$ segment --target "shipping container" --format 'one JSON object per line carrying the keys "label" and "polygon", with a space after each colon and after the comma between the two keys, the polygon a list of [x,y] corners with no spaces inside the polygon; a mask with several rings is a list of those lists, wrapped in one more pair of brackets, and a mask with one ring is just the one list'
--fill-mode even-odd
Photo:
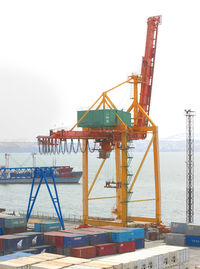
{"label": "shipping container", "polygon": [[27,232],[23,233],[19,233],[15,235],[23,236],[27,236],[29,237],[31,242],[31,246],[32,246],[44,245],[44,234],[40,232]]}
{"label": "shipping container", "polygon": [[187,228],[187,223],[171,222],[171,233],[175,233],[186,234]]}
{"label": "shipping container", "polygon": [[172,233],[168,233],[167,235],[166,233],[165,241],[167,245],[183,246],[187,245],[186,244],[186,235],[184,234]]}
{"label": "shipping container", "polygon": [[66,256],[70,256],[71,250],[71,248],[65,247],[54,247],[53,249],[53,253],[62,255]]}
{"label": "shipping container", "polygon": [[160,239],[160,235],[159,231],[148,231],[146,234],[146,238],[149,240],[153,240],[151,241],[155,240],[159,240]]}
{"label": "shipping container", "polygon": [[133,231],[129,231],[125,230],[124,231],[120,230],[116,231],[112,231],[112,242],[114,243],[118,243],[132,241],[134,240],[134,233]]}
{"label": "shipping container", "polygon": [[98,261],[100,260],[96,260],[94,261],[88,262],[83,264],[84,266],[95,267],[103,269],[106,268],[104,269],[108,268],[112,269],[114,267],[110,264],[108,264]]}
{"label": "shipping container", "polygon": [[138,239],[143,238],[145,237],[145,233],[143,228],[129,228],[126,230],[134,233],[134,239]]}
{"label": "shipping container", "polygon": [[3,250],[6,251],[13,251],[26,249],[30,248],[31,244],[31,242],[29,238],[25,236],[16,236],[12,235],[14,236],[9,238],[5,238],[1,241],[3,241]]}
{"label": "shipping container", "polygon": [[12,234],[26,232],[27,231],[27,227],[25,226],[21,226],[23,227],[19,227],[7,228],[3,228],[3,233],[6,234]]}
{"label": "shipping container", "polygon": [[135,239],[135,249],[138,250],[136,249],[141,249],[145,247],[145,243],[144,239]]}
{"label": "shipping container", "polygon": [[200,225],[192,224],[188,224],[187,227],[186,234],[189,235],[200,236]]}
{"label": "shipping container", "polygon": [[36,250],[36,254],[45,253],[52,253],[53,251],[53,246],[49,245],[42,245],[38,246],[35,246],[34,249]]}
{"label": "shipping container", "polygon": [[[28,249],[23,249],[23,251],[21,252],[25,253],[36,254],[39,252],[34,248],[33,247]],[[13,252],[15,253],[19,253],[18,250],[17,252]]]}
{"label": "shipping container", "polygon": [[2,256],[1,258],[0,256],[0,261],[5,261],[9,260],[16,259],[23,257],[25,257],[34,256],[30,253],[21,252],[17,252],[12,254]]}
{"label": "shipping container", "polygon": [[188,246],[198,246],[199,248],[200,244],[200,236],[191,236],[187,235],[186,238],[186,242]]}
{"label": "shipping container", "polygon": [[2,227],[3,229],[4,225],[4,218],[0,217],[0,227]]}
{"label": "shipping container", "polygon": [[31,264],[32,265],[39,262],[38,260],[33,258],[33,256],[31,257],[27,257],[15,259],[1,262],[0,265],[0,269],[12,268],[13,269],[27,269],[31,268]]}
{"label": "shipping container", "polygon": [[4,228],[0,227],[0,235],[3,235],[3,229]]}
{"label": "shipping container", "polygon": [[87,258],[92,258],[96,257],[96,247],[94,246],[84,246],[86,247],[72,248],[71,249],[71,256],[73,257],[82,258],[89,259]]}
{"label": "shipping container", "polygon": [[122,253],[131,252],[135,251],[135,241],[131,241],[129,242],[118,243],[117,246],[117,251],[119,254]]}
{"label": "shipping container", "polygon": [[34,230],[37,232],[41,232],[41,223],[34,223]]}
{"label": "shipping container", "polygon": [[81,264],[77,265],[73,265],[65,268],[70,269],[97,269],[97,267],[92,267],[82,265],[84,264],[79,265]]}
{"label": "shipping container", "polygon": [[49,261],[45,261],[38,263],[38,262],[36,263],[31,265],[31,269],[42,269],[40,268],[46,269],[50,268],[53,269],[57,269],[64,268],[66,264],[56,261],[58,260],[52,261],[53,260]]}
{"label": "shipping container", "polygon": [[117,244],[115,243],[105,243],[107,244],[102,244],[96,245],[96,250],[97,256],[101,256],[108,255],[116,254],[117,252]]}
{"label": "shipping container", "polygon": [[95,233],[91,234],[88,234],[89,245],[95,245],[100,244],[109,243],[109,238],[108,233]]}
{"label": "shipping container", "polygon": [[73,234],[69,234],[65,233],[63,236],[63,247],[72,247],[72,248],[85,246],[89,245],[88,237],[87,235]]}
{"label": "shipping container", "polygon": [[[117,125],[121,125],[121,123],[119,119],[117,118],[116,114],[120,117],[123,122],[129,127],[131,126],[131,113],[120,110],[108,109],[104,109],[100,110],[93,110],[89,111],[87,115],[79,122],[78,127],[98,128],[99,127],[113,127]],[[78,111],[77,114],[77,121],[79,121],[83,116],[86,112],[87,111]]]}
{"label": "shipping container", "polygon": [[[53,246],[56,246],[56,236],[57,237],[59,237],[63,238],[63,233],[59,232],[47,232],[45,233],[44,234],[44,242],[47,244],[49,244]],[[57,238],[57,239],[58,241],[59,239]],[[63,245],[64,244],[60,245],[63,246]]]}
{"label": "shipping container", "polygon": [[45,261],[58,259],[65,258],[63,257],[65,256],[51,253],[41,253],[39,254],[38,254],[34,256],[36,259],[40,259],[41,261]]}
{"label": "shipping container", "polygon": [[98,261],[98,262],[103,263],[107,265],[111,265],[113,269],[123,269],[123,265],[121,261],[107,260],[109,258],[105,257],[104,258],[100,258]]}
{"label": "shipping container", "polygon": [[87,262],[92,261],[89,259],[80,258],[74,257],[67,257],[59,259],[61,261],[65,261],[63,262],[69,263],[75,265],[76,265]]}
{"label": "shipping container", "polygon": [[2,227],[9,228],[24,227],[28,226],[27,225],[27,222],[25,217],[17,217],[12,216],[4,218],[4,226]]}

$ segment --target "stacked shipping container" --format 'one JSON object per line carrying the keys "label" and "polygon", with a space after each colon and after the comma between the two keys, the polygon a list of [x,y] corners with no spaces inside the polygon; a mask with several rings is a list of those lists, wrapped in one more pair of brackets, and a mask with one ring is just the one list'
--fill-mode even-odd
{"label": "stacked shipping container", "polygon": [[[75,230],[75,229],[61,231],[59,232],[48,232],[44,234],[45,243],[53,246],[55,253],[67,256],[72,256],[82,258],[92,258],[98,256],[110,255],[118,253],[132,252],[136,249],[144,248],[144,229],[140,228],[127,228],[115,230],[109,228],[101,227],[94,227],[88,228]],[[137,247],[135,246],[137,243]]]}
{"label": "stacked shipping container", "polygon": [[191,246],[200,247],[200,225],[190,224],[174,222],[172,222],[171,225],[171,233],[167,234],[166,235],[166,242],[168,245]]}
{"label": "stacked shipping container", "polygon": [[0,235],[10,234],[23,232],[27,230],[27,226],[26,219],[24,217],[14,216],[2,214],[0,214]]}
{"label": "stacked shipping container", "polygon": [[183,247],[165,246],[156,247],[142,250],[130,253],[126,253],[118,255],[112,255],[107,257],[101,258],[95,258],[95,260],[88,260],[71,257],[64,257],[61,255],[50,254],[46,253],[35,255],[28,257],[13,257],[9,260],[4,261],[0,261],[0,269],[11,268],[28,268],[33,269],[46,268],[59,269],[57,268],[80,269],[95,269],[99,268],[104,269],[108,268],[113,269],[126,269],[130,268],[135,269],[155,268],[156,269],[174,268],[179,268],[184,269],[189,268],[187,264],[189,260],[189,255],[188,248]]}

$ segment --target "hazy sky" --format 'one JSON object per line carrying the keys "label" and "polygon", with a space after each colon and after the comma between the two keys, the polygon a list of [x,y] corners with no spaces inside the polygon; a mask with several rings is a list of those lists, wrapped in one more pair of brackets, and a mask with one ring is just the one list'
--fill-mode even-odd
{"label": "hazy sky", "polygon": [[[34,140],[37,135],[46,135],[51,128],[63,126],[71,127],[76,121],[76,113],[77,109],[89,107],[100,95],[104,91],[127,79],[128,75],[132,73],[140,74],[142,57],[144,54],[147,24],[147,17],[162,14],[162,24],[159,29],[156,59],[150,116],[159,127],[160,138],[185,132],[185,125],[184,108],[190,108],[196,111],[195,124],[195,132],[200,132],[200,96],[199,92],[200,34],[200,21],[198,1],[181,1],[125,0],[121,1],[113,0],[100,1],[78,0],[53,1],[49,0],[18,1],[0,1],[0,89],[1,93],[0,120],[1,127],[0,140]],[[130,89],[114,94],[115,105],[121,109],[126,106],[130,93]]]}

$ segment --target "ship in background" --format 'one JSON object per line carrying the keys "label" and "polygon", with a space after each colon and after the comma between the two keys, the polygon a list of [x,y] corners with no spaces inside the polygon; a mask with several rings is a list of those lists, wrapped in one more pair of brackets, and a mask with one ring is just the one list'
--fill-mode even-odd
{"label": "ship in background", "polygon": [[[80,181],[82,175],[82,171],[73,171],[73,168],[69,166],[56,166],[55,164],[55,160],[54,159],[54,164],[53,166],[49,166],[37,167],[36,164],[36,153],[32,153],[33,161],[33,166],[29,167],[16,167],[10,168],[9,165],[9,160],[10,154],[5,154],[5,160],[6,165],[0,167],[0,184],[31,184],[34,177],[35,177],[35,183],[39,183],[42,175],[42,170],[45,171],[46,178],[48,183],[53,183],[52,174],[51,174],[53,171],[53,175],[55,179],[56,184],[78,184]],[[44,179],[41,183],[45,183]]]}

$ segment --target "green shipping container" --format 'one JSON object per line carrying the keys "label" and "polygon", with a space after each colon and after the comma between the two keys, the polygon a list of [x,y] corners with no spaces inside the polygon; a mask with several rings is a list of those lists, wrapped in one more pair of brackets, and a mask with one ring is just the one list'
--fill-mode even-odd
{"label": "green shipping container", "polygon": [[[101,127],[113,127],[117,125],[121,125],[121,123],[117,117],[116,114],[120,117],[125,124],[129,127],[131,126],[131,113],[122,111],[123,110],[106,109],[102,109],[104,110],[92,110],[88,112],[88,113],[81,121],[78,125],[78,127],[98,128]],[[87,111],[78,111],[77,114],[77,121],[79,121],[86,112]]]}

